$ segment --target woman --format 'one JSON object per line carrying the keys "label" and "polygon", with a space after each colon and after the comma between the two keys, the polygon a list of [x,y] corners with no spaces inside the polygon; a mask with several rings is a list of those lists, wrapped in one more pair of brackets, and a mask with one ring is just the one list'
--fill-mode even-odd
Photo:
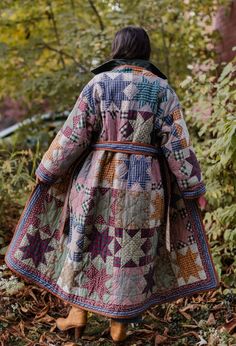
{"label": "woman", "polygon": [[125,340],[128,321],[136,321],[139,315],[151,306],[217,287],[217,279],[208,248],[196,200],[206,193],[199,165],[193,150],[177,96],[162,73],[149,61],[150,53],[149,37],[143,28],[127,27],[116,33],[112,47],[112,60],[102,65],[93,71],[96,75],[84,88],[70,115],[45,154],[36,172],[38,183],[24,211],[6,257],[7,264],[15,272],[43,287],[72,305],[69,317],[57,319],[57,326],[62,330],[77,327],[77,335],[81,335],[86,325],[88,310],[111,318],[111,335],[114,341]]}

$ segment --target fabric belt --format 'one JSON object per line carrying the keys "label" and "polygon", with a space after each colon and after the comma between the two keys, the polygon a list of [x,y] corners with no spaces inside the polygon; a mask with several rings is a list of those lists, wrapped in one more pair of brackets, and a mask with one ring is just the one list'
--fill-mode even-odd
{"label": "fabric belt", "polygon": [[154,156],[161,155],[162,153],[161,148],[156,147],[148,144],[133,142],[122,142],[109,141],[105,142],[98,142],[92,145],[92,149],[95,150],[102,150],[114,152],[128,153],[133,154],[150,156]]}

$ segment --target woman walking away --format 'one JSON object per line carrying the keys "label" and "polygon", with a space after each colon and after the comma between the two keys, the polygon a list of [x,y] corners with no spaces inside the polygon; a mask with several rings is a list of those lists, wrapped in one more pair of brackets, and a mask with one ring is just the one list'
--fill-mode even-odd
{"label": "woman walking away", "polygon": [[6,263],[16,273],[48,290],[72,306],[68,317],[57,319],[58,329],[65,330],[76,327],[77,336],[81,336],[87,321],[87,311],[111,317],[111,336],[115,342],[125,340],[128,323],[136,321],[144,311],[154,305],[167,302],[217,287],[218,283],[205,236],[197,201],[205,192],[199,165],[193,150],[177,96],[162,73],[150,61],[150,40],[145,30],[138,27],[126,27],[116,33],[112,47],[112,59],[94,70],[95,76],[83,89],[70,115],[45,154],[36,172],[38,183],[25,208],[6,256]]}

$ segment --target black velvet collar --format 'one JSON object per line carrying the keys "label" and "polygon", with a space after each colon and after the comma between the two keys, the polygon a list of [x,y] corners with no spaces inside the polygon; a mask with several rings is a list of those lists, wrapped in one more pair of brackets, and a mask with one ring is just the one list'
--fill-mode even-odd
{"label": "black velvet collar", "polygon": [[91,71],[91,72],[95,74],[100,74],[98,73],[109,71],[118,66],[125,65],[132,65],[142,67],[147,70],[151,72],[159,77],[163,79],[167,79],[167,77],[153,64],[150,61],[141,59],[112,59],[100,65]]}

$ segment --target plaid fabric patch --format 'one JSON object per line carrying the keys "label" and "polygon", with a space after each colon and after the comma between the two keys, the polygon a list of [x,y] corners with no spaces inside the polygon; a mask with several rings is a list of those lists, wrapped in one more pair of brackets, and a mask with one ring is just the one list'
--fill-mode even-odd
{"label": "plaid fabric patch", "polygon": [[149,182],[150,180],[150,176],[148,172],[149,166],[150,168],[150,163],[145,157],[139,158],[138,158],[134,155],[132,155],[130,160],[128,164],[129,165],[128,169],[127,178],[127,187],[130,188],[136,183],[140,184],[141,188],[145,188],[148,181]]}
{"label": "plaid fabric patch", "polygon": [[193,231],[192,226],[190,221],[188,221],[186,225],[186,228],[188,232],[192,232]]}
{"label": "plaid fabric patch", "polygon": [[162,149],[163,153],[167,159],[169,159],[172,153],[171,152],[168,148],[164,147]]}
{"label": "plaid fabric patch", "polygon": [[191,143],[187,143],[187,141],[184,137],[182,140],[181,138],[180,144],[181,142],[181,147],[184,148],[188,147],[190,144]]}
{"label": "plaid fabric patch", "polygon": [[188,244],[190,245],[196,243],[196,241],[193,235],[192,235],[188,237]]}
{"label": "plaid fabric patch", "polygon": [[184,152],[181,150],[177,151],[174,151],[174,156],[177,161],[180,161],[184,159]]}
{"label": "plaid fabric patch", "polygon": [[83,257],[83,253],[79,252],[72,252],[74,253],[69,252],[69,259],[75,262],[79,262],[81,261]]}
{"label": "plaid fabric patch", "polygon": [[121,126],[119,130],[119,131],[122,136],[122,137],[126,137],[128,127],[129,123],[127,122]]}
{"label": "plaid fabric patch", "polygon": [[91,209],[91,200],[90,199],[88,200],[83,202],[82,204],[82,208],[85,214],[86,213]]}
{"label": "plaid fabric patch", "polygon": [[180,169],[180,171],[184,174],[188,176],[189,174],[189,169],[184,165],[186,164],[183,164]]}
{"label": "plaid fabric patch", "polygon": [[78,217],[78,224],[83,225],[84,225],[86,220],[86,216],[85,215],[81,215],[81,213]]}
{"label": "plaid fabric patch", "polygon": [[151,189],[154,190],[160,190],[164,187],[163,186],[162,182],[158,182],[160,183],[152,183]]}
{"label": "plaid fabric patch", "polygon": [[178,241],[177,244],[177,249],[181,249],[186,247],[187,245],[188,247],[188,244],[182,241]]}
{"label": "plaid fabric patch", "polygon": [[174,151],[178,151],[182,149],[183,149],[182,142],[182,140],[176,140],[171,142],[172,150]]}
{"label": "plaid fabric patch", "polygon": [[182,117],[181,111],[178,107],[177,109],[175,109],[172,113],[173,118],[175,121],[181,119]]}
{"label": "plaid fabric patch", "polygon": [[187,179],[183,179],[185,180],[180,180],[180,183],[183,188],[188,188],[189,187],[189,183]]}

